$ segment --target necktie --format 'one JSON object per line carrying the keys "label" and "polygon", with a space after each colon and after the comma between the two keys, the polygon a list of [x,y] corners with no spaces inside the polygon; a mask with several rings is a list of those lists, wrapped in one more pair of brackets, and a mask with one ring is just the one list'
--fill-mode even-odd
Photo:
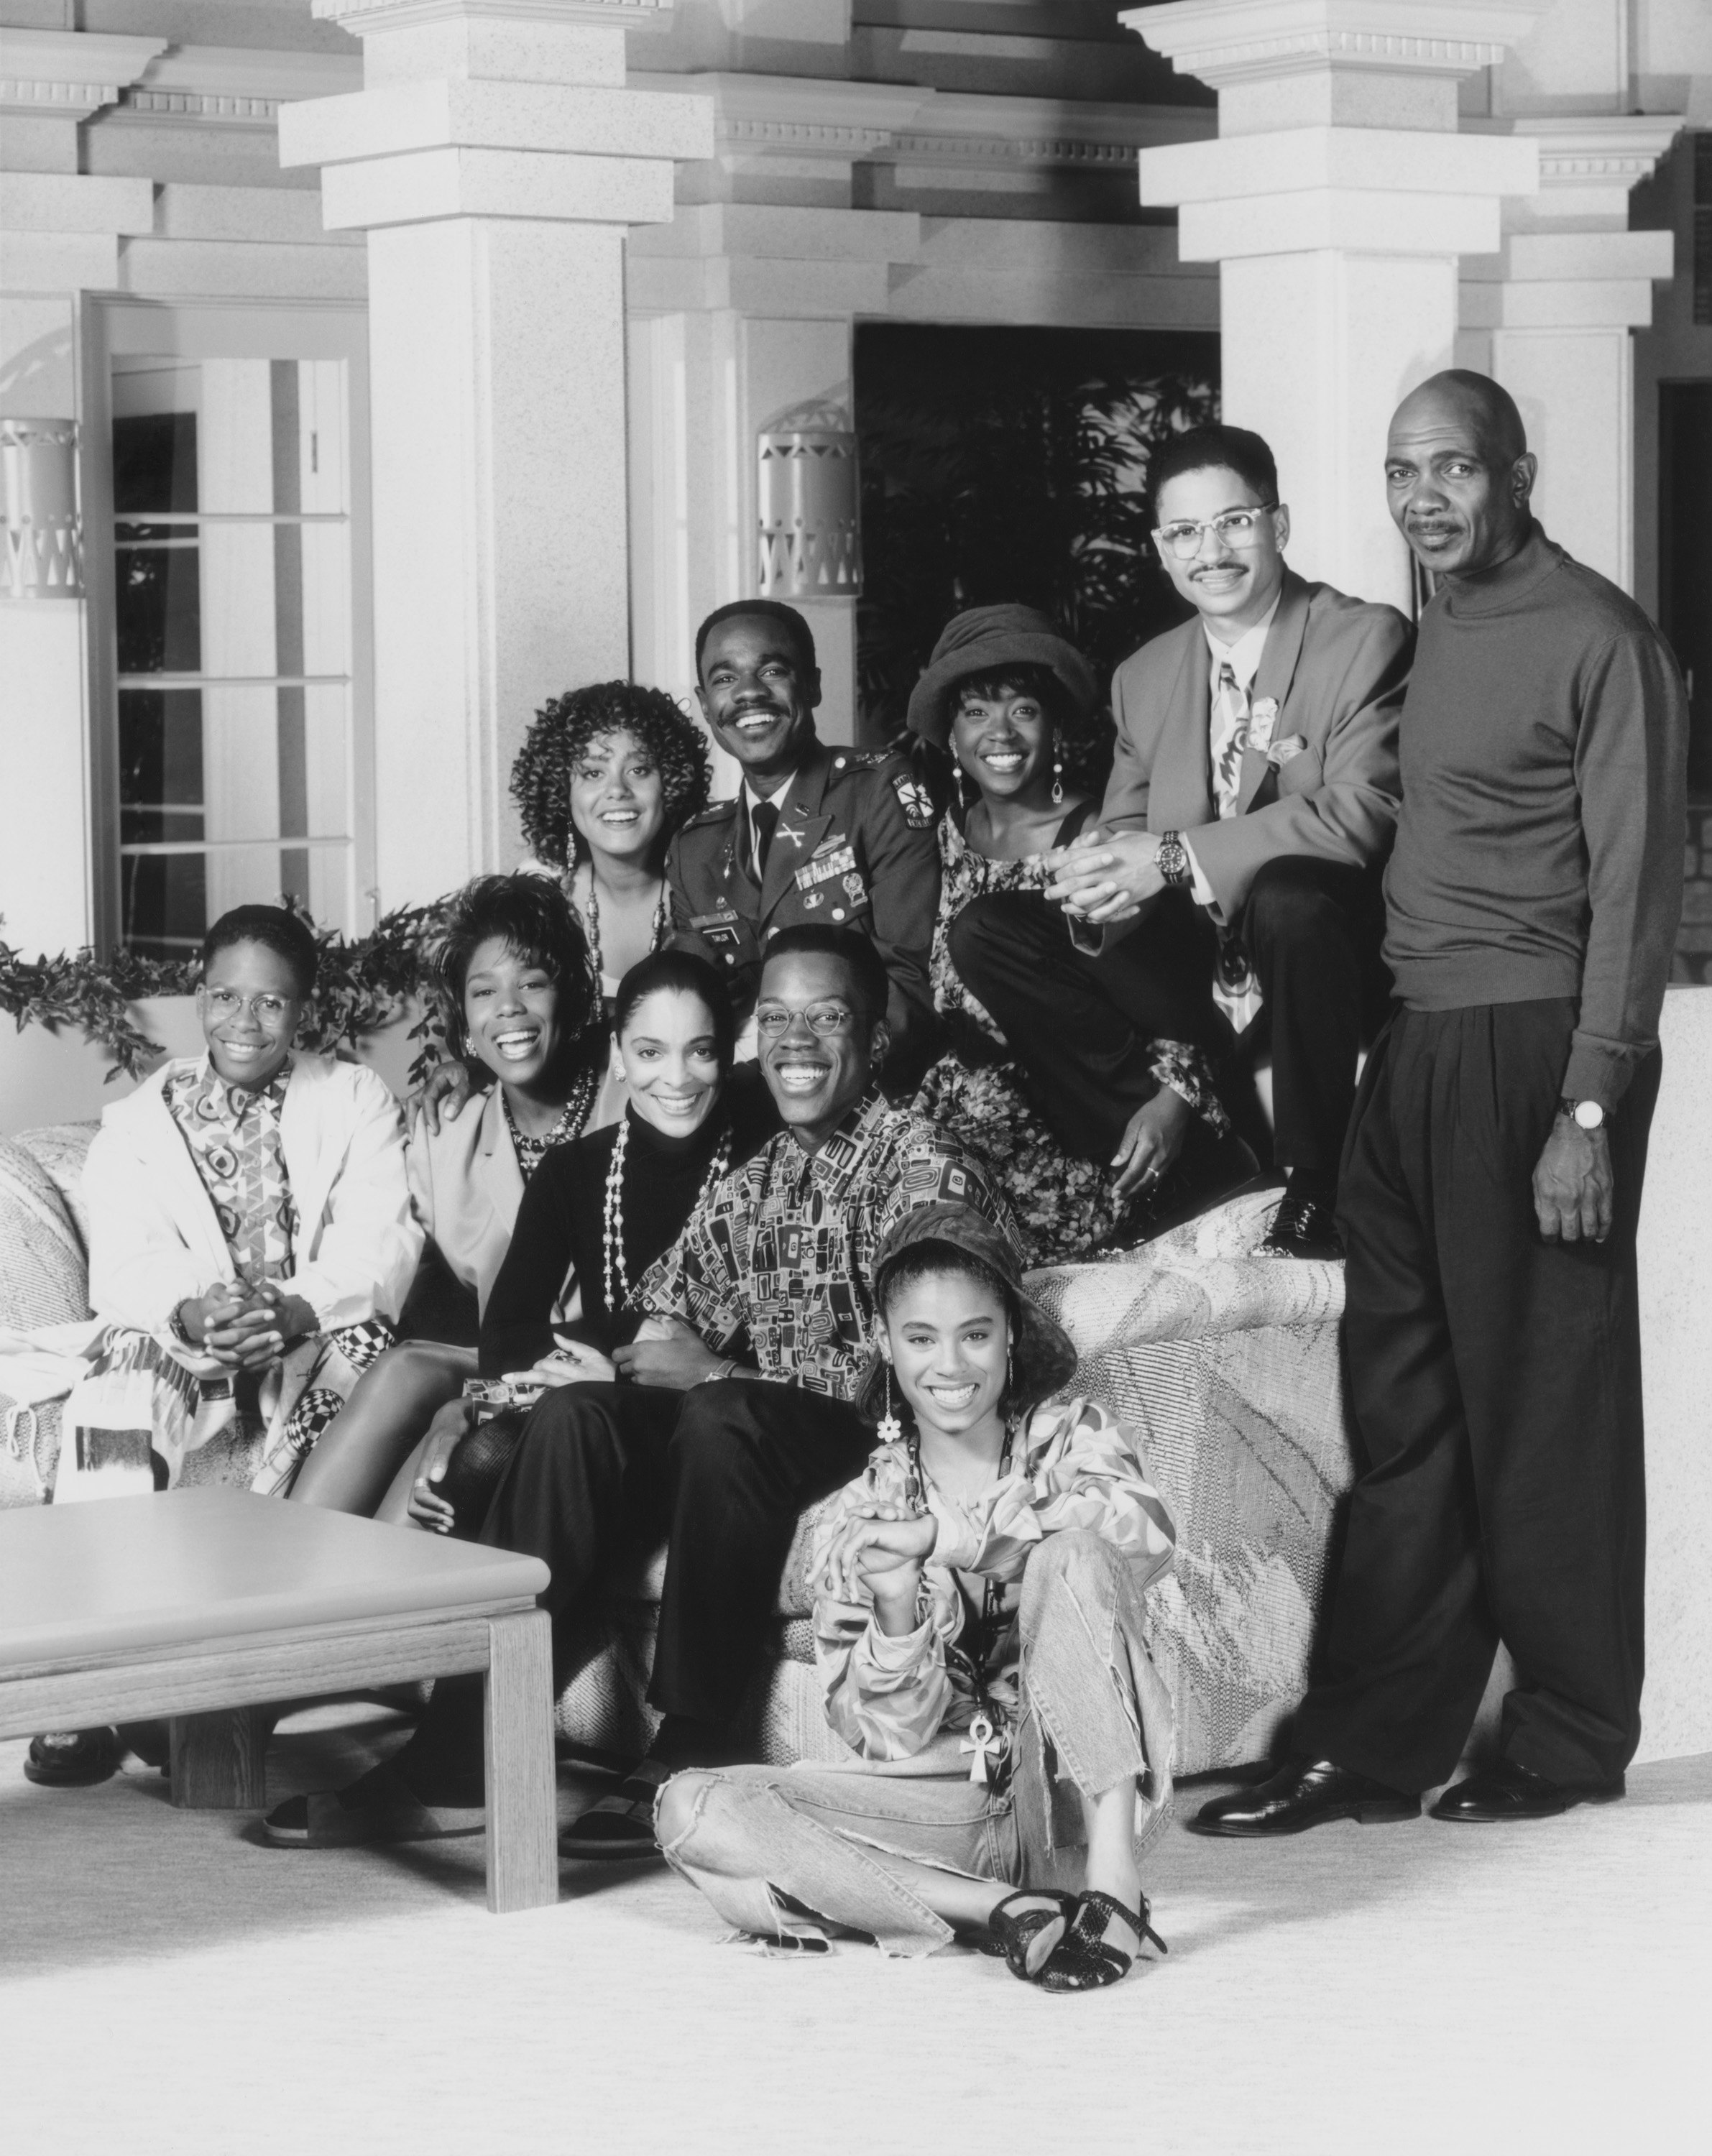
{"label": "necktie", "polygon": [[754,839],[754,856],[758,880],[764,876],[770,846],[780,813],[777,804],[763,800],[753,804],[751,812],[751,820]]}
{"label": "necktie", "polygon": [[1240,788],[1242,757],[1247,746],[1249,712],[1247,695],[1239,686],[1228,660],[1221,661],[1216,704],[1214,714],[1213,757],[1214,793],[1218,815],[1222,819],[1234,815]]}

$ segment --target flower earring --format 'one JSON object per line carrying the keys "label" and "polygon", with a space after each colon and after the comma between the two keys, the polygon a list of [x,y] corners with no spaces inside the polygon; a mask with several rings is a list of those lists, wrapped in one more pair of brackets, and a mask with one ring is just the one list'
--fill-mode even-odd
{"label": "flower earring", "polygon": [[892,1394],[892,1368],[888,1360],[885,1364],[885,1410],[877,1425],[877,1440],[882,1444],[894,1444],[901,1440],[902,1432],[901,1421],[894,1412]]}
{"label": "flower earring", "polygon": [[1062,776],[1063,769],[1062,734],[1055,729],[1053,739],[1053,779],[1050,798],[1055,806],[1061,805],[1064,798],[1064,790]]}

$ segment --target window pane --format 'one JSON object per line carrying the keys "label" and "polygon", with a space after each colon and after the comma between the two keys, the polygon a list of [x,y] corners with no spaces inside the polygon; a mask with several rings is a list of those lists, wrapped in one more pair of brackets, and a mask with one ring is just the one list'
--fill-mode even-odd
{"label": "window pane", "polygon": [[116,552],[116,603],[118,668],[121,674],[198,671],[202,660],[199,560],[193,528],[157,543],[143,545],[125,543],[140,536],[158,533],[162,527],[121,526]]}
{"label": "window pane", "polygon": [[[193,511],[197,502],[196,416],[193,409],[129,413],[116,418],[114,440],[114,510],[118,517],[138,512]],[[163,393],[172,394],[172,384]]]}
{"label": "window pane", "polygon": [[130,843],[199,839],[203,837],[202,699],[199,690],[121,690],[119,699],[121,841]]}

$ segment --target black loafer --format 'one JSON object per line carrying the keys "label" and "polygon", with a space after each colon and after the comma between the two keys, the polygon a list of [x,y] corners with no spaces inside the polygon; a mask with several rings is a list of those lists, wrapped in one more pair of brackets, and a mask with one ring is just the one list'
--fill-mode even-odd
{"label": "black loafer", "polygon": [[92,1786],[111,1778],[118,1770],[123,1755],[116,1733],[111,1727],[74,1732],[49,1732],[33,1738],[22,1769],[27,1779],[41,1786],[62,1788]]}
{"label": "black loafer", "polygon": [[1517,1763],[1501,1759],[1472,1774],[1446,1790],[1431,1808],[1430,1817],[1453,1823],[1494,1823],[1556,1817],[1580,1803],[1602,1804],[1619,1800],[1627,1792],[1623,1776],[1605,1784],[1559,1784]]}
{"label": "black loafer", "polygon": [[1365,1824],[1388,1823],[1419,1817],[1420,1799],[1326,1761],[1289,1763],[1258,1785],[1207,1803],[1187,1825],[1191,1831],[1211,1835],[1260,1838],[1291,1835],[1346,1818]]}
{"label": "black loafer", "polygon": [[1333,1202],[1321,1196],[1286,1189],[1266,1235],[1253,1254],[1258,1257],[1340,1260],[1345,1255],[1336,1226]]}

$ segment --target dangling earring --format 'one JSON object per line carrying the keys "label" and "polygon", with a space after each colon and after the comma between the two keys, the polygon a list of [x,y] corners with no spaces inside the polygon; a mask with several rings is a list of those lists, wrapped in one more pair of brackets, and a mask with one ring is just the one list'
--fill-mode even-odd
{"label": "dangling earring", "polygon": [[877,1425],[877,1440],[882,1444],[894,1444],[901,1439],[902,1433],[901,1422],[893,1410],[892,1394],[892,1368],[889,1361],[885,1363],[885,1410]]}
{"label": "dangling earring", "polygon": [[1051,799],[1055,806],[1062,804],[1064,796],[1062,776],[1063,768],[1062,734],[1055,729],[1053,742],[1054,761],[1053,765],[1053,781],[1051,791]]}
{"label": "dangling earring", "polygon": [[954,765],[954,785],[959,815],[967,815],[967,802],[963,766],[959,762]]}
{"label": "dangling earring", "polygon": [[1014,1350],[1012,1339],[1007,1336],[1005,1399],[1008,1403],[1014,1399],[1015,1391],[1014,1363]]}

